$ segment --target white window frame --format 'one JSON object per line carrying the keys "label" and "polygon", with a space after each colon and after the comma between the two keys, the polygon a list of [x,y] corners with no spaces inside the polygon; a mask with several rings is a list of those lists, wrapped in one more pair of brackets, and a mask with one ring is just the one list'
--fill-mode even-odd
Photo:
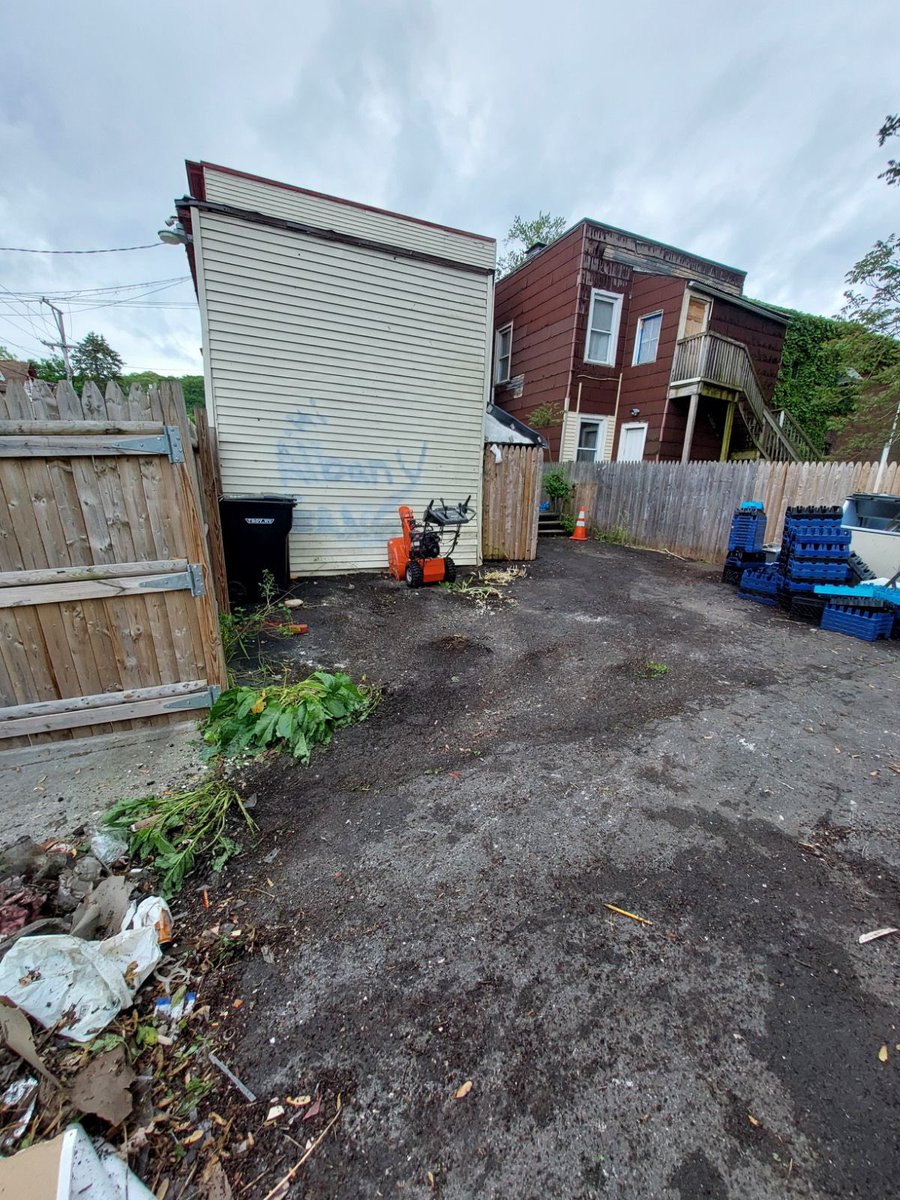
{"label": "white window frame", "polygon": [[[648,431],[648,422],[637,421],[620,424],[619,439],[617,450],[617,461],[643,461],[646,448],[647,435]],[[625,430],[641,429],[644,431],[641,458],[637,459],[622,460],[622,454]]]}
{"label": "white window frame", "polygon": [[[584,345],[584,362],[599,365],[614,366],[616,362],[623,296],[621,293],[611,292],[599,289],[592,289]],[[611,357],[607,359],[596,359],[589,357],[590,340],[593,324],[595,302],[598,298],[604,301],[612,301],[614,306],[613,310],[612,325],[609,332]]]}
{"label": "white window frame", "polygon": [[593,463],[601,462],[604,451],[607,431],[606,426],[607,418],[600,416],[595,416],[583,414],[579,416],[576,432],[574,454],[574,461],[592,461],[577,458],[580,448],[580,438],[582,427],[586,424],[595,425],[597,429],[597,440],[594,450]]}
{"label": "white window frame", "polygon": [[[496,329],[495,334],[495,344],[494,355],[495,359],[494,372],[494,384],[508,383],[511,378],[511,369],[513,334],[513,322],[511,321]],[[501,364],[500,345],[501,339],[508,331],[509,337],[509,349],[506,356],[507,362],[507,372],[502,378],[500,374]]]}
{"label": "white window frame", "polygon": [[[658,310],[642,315],[637,321],[632,362],[632,366],[641,366],[653,364],[657,361],[659,342],[662,328],[663,310]],[[653,357],[640,361],[639,356],[642,334],[645,322],[659,318],[659,330]]]}

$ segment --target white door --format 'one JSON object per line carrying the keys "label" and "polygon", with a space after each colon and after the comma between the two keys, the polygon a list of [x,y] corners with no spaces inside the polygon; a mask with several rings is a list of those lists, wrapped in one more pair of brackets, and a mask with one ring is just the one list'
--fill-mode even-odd
{"label": "white door", "polygon": [[617,461],[643,461],[647,430],[647,423],[630,423],[621,425]]}

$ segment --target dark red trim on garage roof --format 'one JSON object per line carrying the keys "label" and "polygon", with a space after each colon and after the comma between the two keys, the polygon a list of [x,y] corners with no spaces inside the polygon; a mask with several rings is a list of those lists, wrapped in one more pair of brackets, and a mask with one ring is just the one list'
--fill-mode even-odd
{"label": "dark red trim on garage roof", "polygon": [[204,161],[198,162],[187,160],[186,164],[191,193],[197,199],[206,200],[205,182],[202,170],[207,169],[215,171],[350,207],[411,222],[426,227],[466,237],[483,242],[495,244],[495,239],[415,217],[300,187],[235,169]]}

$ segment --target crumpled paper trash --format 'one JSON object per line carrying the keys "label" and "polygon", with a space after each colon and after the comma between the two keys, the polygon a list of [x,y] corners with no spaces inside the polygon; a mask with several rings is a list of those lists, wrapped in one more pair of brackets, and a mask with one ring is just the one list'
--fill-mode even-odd
{"label": "crumpled paper trash", "polygon": [[22,937],[14,944],[0,964],[0,993],[48,1029],[57,1025],[59,1033],[76,1041],[87,1042],[101,1032],[120,1011],[131,1006],[135,993],[152,972],[162,956],[156,919],[161,915],[159,905],[148,905],[136,920],[137,928],[128,928],[97,943],[68,935]]}

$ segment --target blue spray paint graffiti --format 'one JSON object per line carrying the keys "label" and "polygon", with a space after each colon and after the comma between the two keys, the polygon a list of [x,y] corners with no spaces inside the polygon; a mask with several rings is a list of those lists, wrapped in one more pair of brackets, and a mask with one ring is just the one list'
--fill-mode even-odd
{"label": "blue spray paint graffiti", "polygon": [[[294,413],[284,427],[277,449],[280,484],[289,492],[303,492],[313,487],[317,494],[313,505],[301,504],[295,512],[294,533],[317,535],[352,529],[360,539],[379,541],[395,535],[398,530],[397,507],[411,502],[424,474],[429,442],[422,442],[414,458],[407,458],[398,450],[388,457],[352,452],[352,437],[345,434],[330,444],[316,438],[318,432],[334,428],[337,422],[319,410],[317,402],[312,400],[306,410]],[[330,503],[326,488],[343,484],[361,488],[358,505],[350,504],[344,494]],[[366,492],[366,485],[378,488],[377,492]]]}

